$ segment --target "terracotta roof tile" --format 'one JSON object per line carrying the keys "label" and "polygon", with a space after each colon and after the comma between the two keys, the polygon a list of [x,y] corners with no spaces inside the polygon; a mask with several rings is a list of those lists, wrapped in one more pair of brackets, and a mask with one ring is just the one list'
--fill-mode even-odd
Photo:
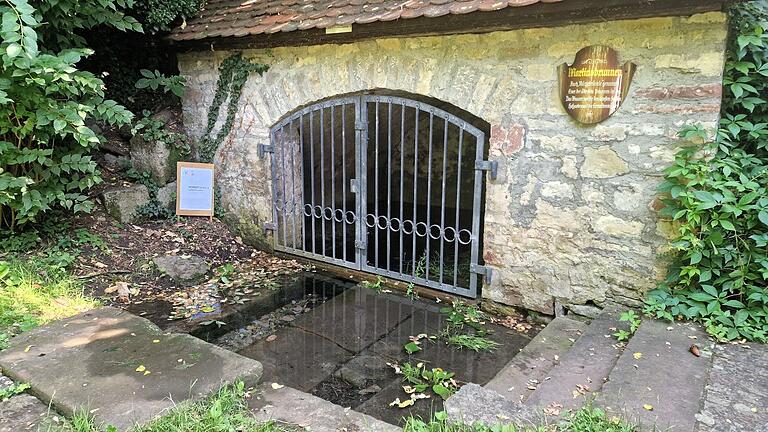
{"label": "terracotta roof tile", "polygon": [[353,24],[363,24],[400,19],[410,19],[422,16],[432,18],[450,14],[458,15],[471,13],[477,11],[493,11],[511,7],[522,7],[538,3],[555,3],[563,0],[265,0],[209,0],[196,19],[191,20],[185,28],[177,28],[170,37],[175,40],[197,40],[212,37],[238,37],[279,32],[286,32]]}

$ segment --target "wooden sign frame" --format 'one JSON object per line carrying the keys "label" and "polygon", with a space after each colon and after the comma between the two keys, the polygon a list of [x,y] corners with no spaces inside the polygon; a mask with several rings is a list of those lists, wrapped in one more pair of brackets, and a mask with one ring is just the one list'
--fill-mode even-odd
{"label": "wooden sign frame", "polygon": [[[176,216],[206,216],[212,219],[214,214],[215,200],[214,192],[215,176],[215,168],[214,164],[207,163],[187,162],[178,161],[177,164],[177,177],[176,200]],[[211,210],[189,210],[181,209],[181,198],[182,176],[182,172],[184,168],[210,169],[211,173]]]}
{"label": "wooden sign frame", "polygon": [[607,46],[594,45],[586,47],[577,52],[573,65],[562,64],[558,69],[560,99],[565,109],[570,116],[579,123],[588,125],[602,122],[612,116],[620,107],[627,97],[637,66],[631,62],[620,65],[617,51]]}

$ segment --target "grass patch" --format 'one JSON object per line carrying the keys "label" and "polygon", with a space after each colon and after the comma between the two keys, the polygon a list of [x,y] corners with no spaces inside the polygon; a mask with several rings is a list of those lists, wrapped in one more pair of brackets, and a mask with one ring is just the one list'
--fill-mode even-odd
{"label": "grass patch", "polygon": [[[134,428],[130,432],[227,432],[231,431],[256,432],[288,432],[292,430],[273,422],[261,422],[255,419],[247,407],[246,394],[243,382],[238,382],[233,385],[223,387],[214,395],[205,400],[194,403],[183,403],[179,405],[166,415],[144,426]],[[63,426],[51,429],[47,432],[116,432],[115,427],[98,425],[87,413],[78,413]]]}
{"label": "grass patch", "polygon": [[490,426],[479,424],[471,425],[449,422],[445,412],[436,412],[428,422],[415,417],[406,418],[403,428],[403,432],[638,432],[637,427],[615,417],[609,418],[602,409],[586,406],[578,410],[568,413],[559,421],[553,425],[535,427],[525,426],[519,426],[512,424],[501,424]]}
{"label": "grass patch", "polygon": [[84,295],[82,284],[65,270],[65,265],[61,263],[60,257],[38,256],[12,257],[7,261],[0,261],[0,350],[6,346],[10,337],[39,325],[58,319],[68,317],[97,306],[99,302]]}

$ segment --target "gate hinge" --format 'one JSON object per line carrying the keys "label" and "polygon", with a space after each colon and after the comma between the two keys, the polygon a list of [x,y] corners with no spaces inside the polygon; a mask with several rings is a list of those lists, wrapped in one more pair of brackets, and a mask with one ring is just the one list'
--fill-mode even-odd
{"label": "gate hinge", "polygon": [[275,231],[276,229],[276,224],[272,222],[265,222],[263,225],[263,230],[265,235],[268,231]]}
{"label": "gate hinge", "polygon": [[478,170],[489,171],[491,180],[496,180],[498,176],[498,162],[496,161],[481,160],[477,160],[475,164],[475,169]]}
{"label": "gate hinge", "polygon": [[364,250],[368,247],[367,246],[365,241],[357,240],[356,239],[355,244],[356,249]]}
{"label": "gate hinge", "polygon": [[274,153],[274,147],[275,146],[261,143],[257,145],[257,153],[258,157],[263,159],[265,157],[266,153]]}
{"label": "gate hinge", "polygon": [[471,272],[479,275],[483,275],[487,284],[490,284],[492,281],[493,271],[491,268],[483,266],[476,264],[470,264],[470,270]]}

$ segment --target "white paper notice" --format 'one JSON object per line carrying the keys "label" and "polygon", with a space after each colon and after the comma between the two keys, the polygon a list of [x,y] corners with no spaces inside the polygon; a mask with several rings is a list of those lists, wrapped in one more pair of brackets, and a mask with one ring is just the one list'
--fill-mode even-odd
{"label": "white paper notice", "polygon": [[205,211],[209,211],[213,209],[212,195],[213,179],[213,170],[208,168],[181,167],[180,171],[179,206],[179,210]]}

